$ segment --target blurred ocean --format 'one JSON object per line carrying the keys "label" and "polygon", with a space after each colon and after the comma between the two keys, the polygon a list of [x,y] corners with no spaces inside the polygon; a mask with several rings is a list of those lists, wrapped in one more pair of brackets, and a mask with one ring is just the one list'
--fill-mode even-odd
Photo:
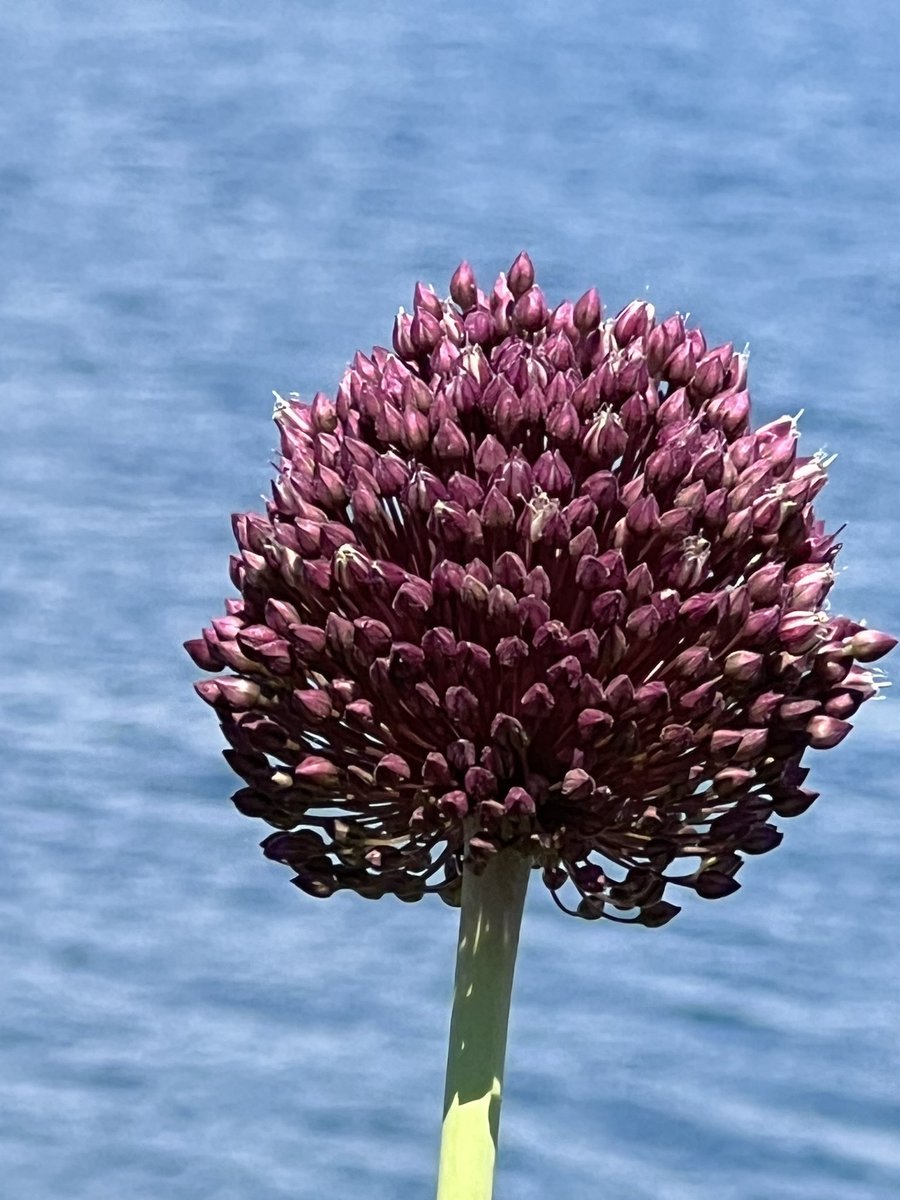
{"label": "blurred ocean", "polygon": [[[433,1188],[455,934],[453,913],[442,905],[306,899],[256,849],[265,830],[234,812],[217,724],[189,687],[197,674],[180,645],[222,609],[232,510],[255,506],[270,477],[272,390],[332,391],[353,350],[389,339],[392,316],[418,277],[442,287],[463,255],[488,279],[528,246],[551,299],[598,284],[611,311],[636,295],[694,314],[714,340],[749,341],[757,420],[805,409],[802,448],[841,451],[820,508],[832,526],[848,521],[834,605],[881,628],[899,630],[897,373],[900,246],[898,7],[882,0],[854,10],[836,0],[680,7],[462,3],[452,6],[153,0],[32,0],[4,11],[0,41],[0,609],[4,634],[0,987],[0,1193],[11,1200],[253,1200],[428,1197]],[[565,921],[534,886],[519,959],[497,1196],[525,1200],[619,1194],[638,1200],[888,1200],[900,1192],[898,706],[871,703],[848,742],[813,763],[820,802],[788,827],[784,846],[745,868],[741,893],[712,905],[698,900],[660,932]]]}

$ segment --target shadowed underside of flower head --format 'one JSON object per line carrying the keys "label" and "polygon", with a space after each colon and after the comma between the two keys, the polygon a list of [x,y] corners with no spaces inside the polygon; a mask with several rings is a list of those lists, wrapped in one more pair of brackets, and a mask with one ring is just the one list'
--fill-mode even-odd
{"label": "shadowed underside of flower head", "polygon": [[766,852],[782,839],[771,818],[797,815],[812,803],[800,759],[807,747],[833,747],[850,730],[848,719],[877,688],[864,664],[887,652],[895,640],[823,609],[837,546],[813,514],[812,501],[826,479],[822,457],[799,458],[795,423],[787,417],[751,432],[745,358],[729,345],[712,348],[677,315],[656,324],[652,305],[636,301],[605,322],[596,290],[550,312],[525,254],[485,294],[462,263],[445,299],[419,284],[412,314],[398,314],[391,349],[356,355],[334,398],[278,401],[282,459],[266,515],[238,514],[231,575],[242,597],[186,648],[200,668],[234,673],[196,685],[221,718],[230,764],[246,783],[234,803],[279,829],[262,843],[267,856],[292,866],[298,887],[319,897],[341,889],[413,900],[432,890],[456,902],[465,852],[476,869],[501,848],[515,847],[539,866],[554,897],[571,880],[579,914],[661,925],[679,910],[662,896],[672,883],[711,899],[734,891],[742,855]]}

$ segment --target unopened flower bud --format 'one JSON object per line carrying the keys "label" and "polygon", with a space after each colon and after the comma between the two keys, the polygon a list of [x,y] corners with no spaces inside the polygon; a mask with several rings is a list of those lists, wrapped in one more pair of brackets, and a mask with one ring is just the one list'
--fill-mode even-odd
{"label": "unopened flower bud", "polygon": [[513,297],[520,298],[531,289],[534,283],[535,276],[533,264],[528,254],[523,251],[517,257],[510,268],[507,278],[508,287]]}
{"label": "unopened flower bud", "polygon": [[450,281],[450,294],[455,303],[466,313],[475,305],[477,296],[477,286],[473,270],[468,262],[464,261],[457,268]]}
{"label": "unopened flower bud", "polygon": [[513,311],[513,318],[520,328],[528,332],[535,332],[546,324],[548,314],[546,302],[540,288],[532,287],[519,297],[515,304]]}

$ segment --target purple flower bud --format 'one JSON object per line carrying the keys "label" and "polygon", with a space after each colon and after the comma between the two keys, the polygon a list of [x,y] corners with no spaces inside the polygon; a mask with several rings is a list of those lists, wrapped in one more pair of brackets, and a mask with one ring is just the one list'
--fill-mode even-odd
{"label": "purple flower bud", "polygon": [[676,657],[672,663],[672,672],[687,679],[696,678],[701,678],[709,674],[712,664],[711,656],[708,648],[704,646],[694,646],[684,651]]}
{"label": "purple flower bud", "polygon": [[377,458],[374,467],[374,476],[382,494],[389,497],[395,495],[409,480],[409,470],[402,460],[392,453],[388,453]]}
{"label": "purple flower bud", "polygon": [[416,352],[425,354],[429,353],[440,343],[442,335],[440,322],[435,316],[423,309],[417,309],[412,319],[410,327],[410,339]]}
{"label": "purple flower bud", "polygon": [[713,707],[717,693],[717,685],[715,681],[709,681],[681,695],[678,702],[680,710],[685,714],[695,716],[700,716],[708,712]]}
{"label": "purple flower bud", "polygon": [[577,441],[580,433],[580,424],[578,414],[574,406],[570,401],[566,400],[554,407],[548,416],[546,426],[548,435],[559,445],[566,446]]}
{"label": "purple flower bud", "polygon": [[332,433],[337,426],[337,414],[334,402],[322,392],[315,395],[311,408],[311,421],[313,427],[319,434]]}
{"label": "purple flower bud", "polygon": [[770,641],[779,629],[781,614],[781,610],[777,607],[768,607],[751,612],[743,626],[740,636],[741,640],[752,645],[764,645]]}
{"label": "purple flower bud", "polygon": [[661,729],[660,736],[660,741],[662,745],[672,752],[679,754],[690,748],[694,743],[694,735],[690,726],[681,724],[668,724]]}
{"label": "purple flower bud", "polygon": [[499,641],[495,653],[498,663],[503,667],[510,668],[515,666],[528,656],[528,646],[521,638],[513,636],[504,638]]}
{"label": "purple flower bud", "polygon": [[533,642],[535,649],[554,656],[561,654],[567,649],[569,640],[569,631],[561,621],[548,621],[539,627],[534,633]]}
{"label": "purple flower bud", "polygon": [[314,662],[324,651],[326,643],[325,629],[312,625],[300,623],[290,625],[289,632],[294,651],[300,661],[307,662]]}
{"label": "purple flower bud", "polygon": [[399,439],[407,450],[414,453],[421,451],[427,444],[429,440],[429,427],[427,418],[423,412],[413,408],[406,408],[402,415]]}
{"label": "purple flower bud", "polygon": [[[680,388],[669,393],[657,410],[656,415],[657,424],[660,428],[660,438],[670,436],[670,431],[681,430],[690,419],[692,412],[685,388]],[[692,476],[702,474],[702,463],[699,458],[693,465]],[[701,467],[701,472],[698,472],[698,462]],[[714,466],[714,459],[709,465]]]}
{"label": "purple flower bud", "polygon": [[574,305],[569,301],[564,301],[551,313],[547,329],[552,333],[563,333],[570,342],[577,341],[578,331],[574,321]]}
{"label": "purple flower bud", "polygon": [[548,669],[546,673],[546,679],[551,688],[558,691],[562,689],[573,690],[577,688],[583,674],[581,664],[574,655],[567,655]]}
{"label": "purple flower bud", "polygon": [[595,463],[602,463],[609,466],[621,455],[627,444],[627,436],[620,418],[609,409],[603,409],[588,429],[583,440],[583,450],[588,459]]}
{"label": "purple flower bud", "polygon": [[684,341],[685,332],[682,318],[676,314],[668,318],[663,322],[651,330],[647,338],[647,360],[649,368],[654,375],[661,373],[666,362],[672,355],[677,347]]}
{"label": "purple flower bud", "polygon": [[[258,684],[252,680],[238,677],[222,677],[214,681],[219,693],[219,698],[230,708],[237,710],[245,710],[253,708],[260,702],[261,690]],[[206,694],[200,693],[206,700]]]}
{"label": "purple flower bud", "polygon": [[693,378],[696,368],[696,357],[690,344],[686,340],[676,347],[662,368],[662,376],[670,382],[675,384],[688,385]]}
{"label": "purple flower bud", "polygon": [[608,512],[612,507],[618,495],[618,485],[615,475],[609,471],[597,471],[588,476],[582,486],[583,491],[597,506],[600,512]]}
{"label": "purple flower bud", "polygon": [[592,602],[591,613],[596,628],[603,630],[618,623],[624,617],[627,607],[627,602],[623,593],[618,590],[602,591]]}
{"label": "purple flower bud", "polygon": [[437,501],[434,505],[428,521],[429,530],[447,544],[451,545],[464,541],[468,532],[467,514],[460,505],[453,502]]}
{"label": "purple flower bud", "polygon": [[725,372],[724,366],[719,356],[714,353],[702,359],[698,364],[691,382],[692,393],[703,399],[707,399],[713,396],[721,390],[724,382]]}
{"label": "purple flower bud", "polygon": [[754,682],[762,673],[764,660],[762,655],[751,651],[735,651],[726,657],[723,668],[726,676],[737,683],[746,684]]}
{"label": "purple flower bud", "polygon": [[412,318],[401,309],[395,318],[392,341],[395,350],[402,359],[413,359],[416,349],[412,340],[411,331]]}
{"label": "purple flower bud", "polygon": [[453,686],[447,690],[445,698],[445,707],[448,715],[455,724],[466,732],[473,731],[479,717],[479,707],[477,698],[468,688],[461,686]]}
{"label": "purple flower bud", "polygon": [[639,605],[647,600],[653,592],[653,578],[646,563],[640,563],[627,575],[626,584],[629,601],[634,606]]}
{"label": "purple flower bud", "polygon": [[535,276],[533,264],[527,253],[523,251],[517,257],[510,268],[507,280],[509,289],[513,297],[520,298],[532,288]]}
{"label": "purple flower bud", "polygon": [[498,432],[505,441],[511,440],[514,433],[524,419],[524,407],[521,397],[511,389],[506,389],[498,399],[494,414],[495,424]]}
{"label": "purple flower bud", "polygon": [[732,755],[733,761],[746,762],[757,759],[764,752],[768,738],[768,732],[764,729],[749,729],[742,732],[741,738]]}
{"label": "purple flower bud", "polygon": [[731,515],[726,521],[721,535],[723,542],[741,544],[749,538],[753,529],[753,515],[751,509],[744,509]]}
{"label": "purple flower bud", "polygon": [[713,786],[719,796],[728,797],[747,788],[756,779],[753,771],[737,767],[721,769],[713,778]]}
{"label": "purple flower bud", "polygon": [[761,824],[753,828],[741,841],[739,848],[742,853],[754,855],[768,852],[778,846],[783,841],[783,833],[771,824]]}
{"label": "purple flower bud", "polygon": [[442,816],[455,822],[460,821],[468,814],[469,804],[465,791],[455,790],[442,795],[438,802],[438,808]]}
{"label": "purple flower bud", "polygon": [[602,710],[594,708],[585,708],[580,713],[577,720],[577,726],[580,737],[584,740],[594,741],[605,736],[614,724],[613,717],[608,713]]}
{"label": "purple flower bud", "polygon": [[770,605],[776,603],[780,600],[784,576],[784,569],[783,564],[773,563],[760,568],[751,575],[748,581],[749,591],[751,598],[755,604],[764,605]]}
{"label": "purple flower bud", "polygon": [[824,713],[829,716],[845,720],[855,714],[865,698],[861,692],[850,690],[841,690],[832,694],[824,705]]}
{"label": "purple flower bud", "polygon": [[706,414],[708,419],[722,428],[727,435],[736,436],[743,430],[749,414],[750,406],[749,396],[747,392],[732,392],[722,393],[709,403],[706,408]]}
{"label": "purple flower bud", "polygon": [[863,629],[852,637],[846,645],[847,650],[856,659],[861,662],[872,662],[882,657],[893,649],[897,644],[897,639],[885,633],[875,630]]}
{"label": "purple flower bud", "polygon": [[645,466],[645,478],[648,486],[656,491],[661,491],[684,478],[691,464],[690,456],[686,448],[677,445],[669,444],[650,455]]}
{"label": "purple flower bud", "polygon": [[414,291],[414,307],[416,311],[423,311],[433,316],[436,320],[440,321],[443,315],[443,309],[439,298],[433,289],[417,281]]}
{"label": "purple flower bud", "polygon": [[475,803],[481,803],[490,799],[497,794],[497,780],[492,772],[482,767],[471,767],[465,774],[464,784],[466,793]]}
{"label": "purple flower bud", "polygon": [[658,527],[659,519],[659,507],[655,496],[650,495],[636,501],[629,509],[625,518],[626,526],[633,535],[644,537],[654,531]]}
{"label": "purple flower bud", "polygon": [[499,746],[521,752],[528,746],[528,738],[520,721],[504,713],[500,713],[493,720],[490,731],[491,737]]}
{"label": "purple flower bud", "polygon": [[568,638],[566,647],[570,654],[574,655],[584,668],[591,668],[596,664],[600,653],[600,640],[596,632],[590,629],[585,629]]}
{"label": "purple flower bud", "polygon": [[613,716],[617,716],[630,706],[634,697],[634,687],[628,675],[617,675],[608,685],[605,690],[605,704]]}
{"label": "purple flower bud", "polygon": [[434,451],[443,460],[463,458],[469,454],[469,443],[458,425],[448,420],[443,420],[440,424],[433,443]]}
{"label": "purple flower bud", "polygon": [[533,720],[546,716],[555,706],[555,701],[548,687],[542,683],[536,683],[524,693],[520,701],[521,710],[526,716]]}
{"label": "purple flower bud", "polygon": [[484,345],[492,340],[494,333],[494,323],[489,313],[483,309],[475,309],[467,313],[464,322],[464,329],[467,337],[470,342],[477,345]]}
{"label": "purple flower bud", "polygon": [[801,654],[812,649],[823,639],[823,627],[817,613],[813,611],[790,612],[778,625],[778,636],[784,649],[790,654]]}
{"label": "purple flower bud", "polygon": [[327,759],[314,755],[307,755],[294,769],[294,776],[298,783],[310,786],[323,788],[332,788],[338,786],[340,779],[340,773],[336,765]]}
{"label": "purple flower bud", "polygon": [[459,595],[463,604],[475,612],[478,613],[487,606],[489,591],[488,587],[479,579],[470,573],[465,573]]}
{"label": "purple flower bud", "polygon": [[574,324],[580,333],[587,335],[597,328],[601,318],[602,309],[600,297],[597,289],[592,287],[580,297],[574,306],[573,317]]}
{"label": "purple flower bud", "polygon": [[450,294],[453,300],[465,313],[475,305],[477,297],[477,284],[472,268],[468,262],[462,261],[457,268],[450,281]]}
{"label": "purple flower bud", "polygon": [[583,769],[574,769],[567,772],[562,781],[561,794],[569,800],[580,800],[585,799],[592,794],[596,785],[593,779]]}
{"label": "purple flower bud", "polygon": [[469,509],[477,507],[484,498],[484,491],[480,484],[475,480],[458,472],[454,472],[447,483],[447,490],[450,499],[464,508]]}
{"label": "purple flower bud", "polygon": [[485,528],[498,530],[508,528],[515,522],[515,510],[507,498],[495,487],[491,487],[486,496],[481,511],[481,519]]}
{"label": "purple flower bud", "polygon": [[395,612],[403,616],[419,618],[431,608],[433,603],[433,589],[426,581],[416,578],[406,580],[398,590],[392,603],[392,607]]}
{"label": "purple flower bud", "polygon": [[518,451],[513,451],[509,459],[500,469],[496,480],[497,485],[510,500],[515,502],[531,494],[533,489],[533,478],[531,466],[521,457]]}
{"label": "purple flower bud", "polygon": [[562,455],[558,450],[544,452],[537,460],[534,470],[534,478],[536,485],[551,496],[559,496],[567,494],[572,484],[572,475]]}
{"label": "purple flower bud", "polygon": [[422,769],[422,778],[425,783],[434,788],[445,788],[450,785],[452,776],[445,757],[437,752],[429,752],[424,759]]}
{"label": "purple flower bud", "polygon": [[537,809],[533,798],[526,790],[518,786],[514,786],[509,789],[504,800],[504,810],[507,814],[528,817],[532,816]]}
{"label": "purple flower bud", "polygon": [[636,711],[643,715],[657,709],[668,707],[669,699],[668,690],[663,682],[658,680],[647,683],[636,689],[634,696],[634,706]]}
{"label": "purple flower bud", "polygon": [[558,500],[548,498],[545,493],[539,493],[526,509],[524,525],[529,539],[532,543],[544,542],[549,548],[561,548],[567,544],[570,539],[571,532],[560,510]]}
{"label": "purple flower bud", "polygon": [[408,763],[400,755],[389,753],[380,758],[375,768],[375,781],[382,786],[393,786],[410,778],[411,772]]}
{"label": "purple flower bud", "polygon": [[490,476],[506,463],[508,457],[503,445],[490,433],[480,444],[474,456],[474,464],[477,471],[484,476]]}
{"label": "purple flower bud", "polygon": [[724,897],[738,891],[741,885],[726,873],[707,867],[697,878],[694,884],[694,888],[699,896],[706,899],[715,899]]}
{"label": "purple flower bud", "polygon": [[643,301],[636,300],[629,303],[618,315],[613,326],[613,333],[617,343],[622,347],[638,338],[645,337],[653,325],[655,311],[653,305]]}
{"label": "purple flower bud", "polygon": [[653,605],[645,605],[636,609],[628,616],[626,624],[626,631],[629,637],[639,640],[648,640],[654,637],[659,630],[660,620],[658,612]]}
{"label": "purple flower bud", "polygon": [[[211,649],[207,641],[202,637],[183,642],[184,647],[196,665],[202,670],[215,671],[220,669],[222,664],[215,652]],[[197,685],[200,696],[206,698],[203,692],[199,690],[199,685]]]}
{"label": "purple flower bud", "polygon": [[818,713],[821,708],[820,703],[813,699],[800,699],[798,700],[789,700],[782,703],[779,710],[779,716],[782,722],[792,727],[804,727],[812,716]]}
{"label": "purple flower bud", "polygon": [[513,314],[514,320],[521,329],[527,332],[533,333],[542,328],[546,323],[548,316],[547,306],[543,294],[539,288],[532,287],[519,297],[514,305]]}
{"label": "purple flower bud", "polygon": [[828,749],[833,747],[843,740],[853,727],[849,722],[834,717],[823,715],[819,715],[812,718],[806,726],[810,739],[810,746],[815,749]]}

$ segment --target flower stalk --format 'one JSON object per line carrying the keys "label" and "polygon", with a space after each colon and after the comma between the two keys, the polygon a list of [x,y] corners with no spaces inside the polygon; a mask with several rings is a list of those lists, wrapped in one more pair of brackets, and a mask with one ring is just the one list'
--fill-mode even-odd
{"label": "flower stalk", "polygon": [[522,914],[531,863],[524,855],[509,849],[494,854],[478,874],[467,862],[463,872],[459,937],[447,1067],[437,1200],[488,1200],[492,1197],[511,993]]}

